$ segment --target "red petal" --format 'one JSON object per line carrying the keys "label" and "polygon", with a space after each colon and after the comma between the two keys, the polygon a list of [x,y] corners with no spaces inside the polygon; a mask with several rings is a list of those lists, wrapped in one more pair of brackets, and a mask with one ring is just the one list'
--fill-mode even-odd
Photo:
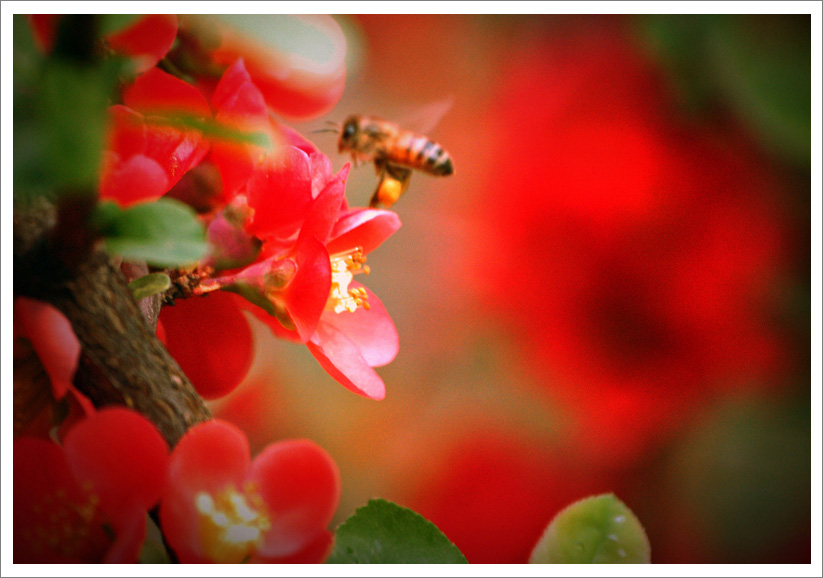
{"label": "red petal", "polygon": [[278,320],[278,319],[261,308],[251,303],[247,300],[239,295],[235,295],[235,300],[239,308],[249,312],[268,327],[276,337],[299,343],[301,342],[300,335],[294,330],[286,329]]}
{"label": "red petal", "polygon": [[212,56],[218,63],[231,64],[239,57],[244,57],[247,70],[264,96],[269,106],[281,113],[294,117],[303,118],[319,115],[331,109],[341,97],[345,83],[346,71],[345,62],[346,40],[338,24],[328,16],[311,15],[307,16],[281,16],[276,18],[293,20],[292,27],[301,31],[298,44],[306,44],[306,38],[317,41],[310,55],[304,46],[299,49],[303,54],[292,54],[282,45],[257,40],[254,34],[239,28],[245,25],[242,15],[233,17],[230,26],[221,26],[220,34],[222,42]]}
{"label": "red petal", "polygon": [[254,460],[249,478],[256,481],[261,495],[273,516],[271,529],[267,532],[264,543],[258,551],[261,556],[278,557],[296,554],[320,538],[327,528],[339,503],[341,488],[339,471],[331,457],[321,448],[309,440],[291,440],[270,445]]}
{"label": "red petal", "polygon": [[283,301],[302,341],[307,341],[313,334],[327,302],[331,287],[331,268],[329,256],[323,244],[312,236],[305,237],[301,235],[297,245],[295,259],[297,266],[297,272],[282,294]]}
{"label": "red petal", "polygon": [[[253,83],[245,68],[243,60],[239,59],[224,73],[211,98],[211,103],[218,121],[243,131],[264,132],[272,136],[272,128],[265,102],[261,93]],[[261,147],[224,140],[215,140],[212,145],[212,160],[219,168],[223,181],[225,195],[230,198],[244,185],[253,172],[259,158],[265,151]]]}
{"label": "red petal", "polygon": [[56,14],[31,14],[33,15],[26,15],[32,30],[35,42],[42,51],[48,53],[52,51],[56,37],[58,21],[62,15]]}
{"label": "red petal", "polygon": [[326,323],[321,319],[315,334],[307,344],[310,351],[326,371],[336,380],[349,390],[372,399],[379,400],[385,398],[385,386],[382,380],[363,357],[357,345],[347,338],[345,334],[333,326]]}
{"label": "red petal", "polygon": [[301,236],[313,236],[321,242],[325,243],[338,217],[345,193],[345,182],[348,171],[346,167],[339,174],[332,179],[312,203],[301,228]]}
{"label": "red petal", "polygon": [[248,442],[244,433],[236,427],[224,421],[214,419],[194,426],[186,433],[172,452],[170,465],[169,482],[171,486],[185,489],[189,492],[204,491],[213,492],[223,489],[228,483],[237,483],[245,477],[250,467],[250,459]]}
{"label": "red petal", "polygon": [[174,306],[163,307],[160,316],[165,332],[167,349],[179,364],[201,396],[207,399],[222,397],[234,389],[244,379],[251,365],[253,356],[253,337],[247,321],[230,295],[223,292],[215,292],[206,296],[178,300]]}
{"label": "red petal", "polygon": [[71,385],[77,366],[80,353],[80,344],[67,318],[58,310],[47,303],[19,296],[14,302],[14,309],[13,313],[15,330],[18,334],[29,339],[51,380],[53,394],[56,399],[62,399]]}
{"label": "red petal", "polygon": [[[374,293],[365,288],[368,296],[369,309],[359,308],[351,313],[346,311],[339,313],[327,312],[323,317],[323,323],[330,325],[345,335],[358,349],[360,353],[368,364],[373,367],[383,366],[391,362],[396,356],[399,350],[399,337],[394,324],[389,314],[381,302]],[[358,283],[349,284],[351,288],[363,287]]]}
{"label": "red petal", "polygon": [[311,190],[311,178],[309,160],[305,152],[290,146],[285,146],[276,151],[267,161],[248,181],[247,190],[248,204],[256,210],[250,228],[250,232],[262,238],[270,237],[287,238],[297,231],[312,201]]}
{"label": "red petal", "polygon": [[209,150],[197,131],[181,131],[171,127],[158,124],[148,124],[142,115],[124,106],[117,105],[109,108],[110,130],[108,137],[108,149],[105,153],[100,186],[101,197],[114,200],[126,205],[143,200],[153,200],[165,193],[190,169],[197,165]]}
{"label": "red petal", "polygon": [[219,118],[222,114],[223,119],[246,119],[258,122],[265,121],[268,125],[268,111],[262,95],[252,81],[246,69],[242,59],[239,59],[225,71],[211,98],[211,104]]}
{"label": "red petal", "polygon": [[351,250],[356,247],[361,247],[366,254],[373,250],[400,228],[401,224],[400,220],[396,213],[387,210],[369,209],[358,209],[351,210],[340,217],[331,234],[331,239],[326,243],[330,254]]}
{"label": "red petal", "polygon": [[78,480],[91,483],[108,513],[136,507],[144,512],[158,502],[165,483],[168,466],[168,446],[154,425],[135,411],[122,408],[111,408],[101,410],[80,422],[68,432],[62,445],[71,468]]}
{"label": "red petal", "polygon": [[[13,442],[13,563],[46,563],[101,562],[112,541],[103,531],[98,514],[92,521],[84,521],[76,513],[89,505],[90,493],[81,488],[73,476],[62,449],[50,441],[27,438],[19,438]],[[73,543],[71,548],[64,548],[62,521],[74,530],[86,530],[86,540],[80,539]]]}
{"label": "red petal", "polygon": [[118,158],[105,163],[101,178],[100,191],[100,198],[104,200],[112,200],[123,206],[129,206],[139,202],[156,200],[171,188],[166,171],[155,160],[144,155],[136,155],[122,162]]}
{"label": "red petal", "polygon": [[177,34],[178,22],[175,14],[159,14],[157,15],[147,15],[141,18],[124,30],[107,36],[106,40],[114,50],[137,57],[137,71],[141,72],[154,66],[170,50]]}
{"label": "red petal", "polygon": [[157,68],[153,68],[137,78],[133,84],[125,89],[123,95],[124,104],[128,107],[143,113],[162,114],[176,113],[191,116],[211,117],[211,110],[206,99],[198,89],[182,80]]}
{"label": "red petal", "polygon": [[193,563],[209,561],[202,549],[199,521],[200,515],[196,509],[196,494],[201,491],[212,493],[218,492],[230,484],[240,487],[250,468],[249,448],[247,438],[239,429],[228,423],[217,419],[192,427],[172,451],[168,486],[160,505],[160,520],[163,533],[182,563]]}

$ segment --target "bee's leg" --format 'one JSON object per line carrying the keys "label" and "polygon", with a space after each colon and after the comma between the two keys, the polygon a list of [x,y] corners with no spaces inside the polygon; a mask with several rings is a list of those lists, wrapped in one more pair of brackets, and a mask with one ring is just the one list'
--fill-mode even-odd
{"label": "bee's leg", "polygon": [[406,190],[410,181],[411,173],[411,169],[404,168],[381,161],[378,167],[380,176],[380,180],[370,202],[370,207],[374,208],[381,205],[386,208],[390,208],[400,197]]}

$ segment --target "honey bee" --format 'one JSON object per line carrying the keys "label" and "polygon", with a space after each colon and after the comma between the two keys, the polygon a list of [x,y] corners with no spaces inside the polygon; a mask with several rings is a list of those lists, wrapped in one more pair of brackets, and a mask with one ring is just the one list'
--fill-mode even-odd
{"label": "honey bee", "polygon": [[372,208],[381,206],[388,208],[398,201],[408,187],[412,171],[416,170],[436,176],[445,176],[453,174],[454,170],[451,157],[442,146],[427,137],[412,131],[402,129],[396,124],[377,117],[355,114],[346,119],[339,131],[338,149],[341,153],[350,152],[354,163],[373,161],[380,179],[370,202]]}

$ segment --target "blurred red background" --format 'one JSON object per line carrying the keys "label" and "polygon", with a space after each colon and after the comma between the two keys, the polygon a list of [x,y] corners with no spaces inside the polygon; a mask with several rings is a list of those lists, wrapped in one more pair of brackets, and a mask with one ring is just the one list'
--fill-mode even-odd
{"label": "blurred red background", "polygon": [[[357,111],[399,121],[431,102],[453,97],[452,110],[427,134],[450,151],[457,173],[445,179],[416,174],[396,209],[404,226],[370,257],[370,288],[380,295],[399,329],[401,349],[395,362],[379,370],[388,390],[381,403],[358,397],[334,383],[303,348],[273,339],[267,330],[257,330],[253,372],[232,396],[214,404],[217,414],[247,430],[254,452],[275,438],[311,437],[326,449],[340,465],[344,493],[335,524],[374,496],[393,500],[430,518],[473,562],[522,563],[553,515],[570,502],[594,493],[614,491],[647,526],[654,563],[810,562],[810,170],[809,17],[381,16],[338,17],[348,41],[348,80],[341,101],[327,117],[295,125],[332,158],[336,170],[349,160],[336,152],[335,136],[309,133]],[[373,168],[362,165],[350,174],[346,193],[351,205],[366,205],[377,183]]]}

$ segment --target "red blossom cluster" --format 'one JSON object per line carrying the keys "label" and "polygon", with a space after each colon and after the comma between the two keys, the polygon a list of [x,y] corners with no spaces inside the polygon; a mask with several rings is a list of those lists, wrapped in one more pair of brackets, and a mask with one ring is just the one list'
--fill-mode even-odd
{"label": "red blossom cluster", "polygon": [[[99,198],[126,207],[168,196],[189,201],[206,227],[210,250],[197,266],[199,285],[190,289],[192,295],[162,309],[157,333],[204,399],[226,396],[243,380],[251,364],[252,336],[244,310],[258,317],[280,337],[305,344],[331,376],[355,393],[379,400],[386,394],[384,384],[373,368],[390,362],[399,350],[395,325],[377,297],[353,278],[367,271],[366,256],[400,227],[394,212],[349,207],[344,197],[348,165],[334,175],[330,160],[307,140],[275,119],[273,112],[315,116],[336,103],[345,77],[342,60],[330,69],[289,74],[287,57],[239,41],[229,28],[209,25],[225,41],[211,52],[199,50],[197,59],[210,58],[210,67],[192,68],[184,80],[158,66],[178,38],[178,49],[191,45],[204,23],[161,15],[142,17],[103,40],[107,49],[133,58],[138,76],[122,89],[120,102],[109,107],[106,143],[99,184]],[[193,427],[171,452],[150,422],[128,409],[96,410],[72,384],[82,347],[64,314],[48,304],[21,297],[15,300],[15,358],[36,352],[56,400],[72,397],[74,409],[52,441],[57,409],[47,403],[40,416],[29,416],[14,444],[15,562],[135,562],[144,539],[148,512],[159,507],[159,525],[175,556],[182,562],[321,562],[328,554],[332,538],[327,528],[340,498],[340,478],[332,458],[310,441],[286,441],[270,445],[252,462],[245,434],[219,419]],[[55,44],[60,15],[36,15],[28,18],[40,48],[48,52]],[[187,178],[195,173],[220,176],[197,188],[205,181]]]}
{"label": "red blossom cluster", "polygon": [[[272,117],[271,99],[288,112],[284,99],[271,96],[291,92],[295,101],[302,97],[293,87],[275,87],[262,72],[261,51],[251,51],[254,75],[248,71],[242,50],[214,85],[204,76],[195,86],[154,66],[144,71],[122,91],[122,103],[109,108],[109,130],[100,181],[100,197],[125,206],[154,200],[168,193],[179,198],[188,189],[192,205],[210,207],[202,217],[208,228],[211,251],[200,263],[213,269],[212,278],[203,282],[200,293],[226,288],[243,296],[197,299],[163,311],[159,332],[202,396],[211,399],[224,396],[240,383],[251,363],[250,332],[240,311],[246,308],[270,325],[278,336],[305,343],[324,368],[348,389],[374,399],[383,399],[386,387],[372,368],[389,363],[397,354],[398,338],[393,323],[377,297],[353,279],[354,274],[367,271],[366,256],[401,226],[395,213],[383,210],[349,208],[344,196],[348,165],[333,175],[330,160],[310,142]],[[163,33],[151,36],[153,44],[144,37],[155,17],[144,17],[119,35],[134,39],[131,43],[108,43],[145,63],[151,54],[155,65],[170,47],[165,28],[178,26],[174,17],[162,19]],[[191,194],[191,184],[180,180],[191,170],[205,171],[210,168],[221,176],[216,191],[206,186]],[[55,17],[31,17],[44,47],[54,42]],[[327,82],[327,98],[302,112],[321,112],[338,97],[336,80]],[[234,49],[229,31],[223,28],[227,38],[213,62],[220,65]],[[206,122],[230,132],[228,137],[206,134],[195,125]],[[262,137],[264,143],[243,141],[242,135]]]}
{"label": "red blossom cluster", "polygon": [[69,429],[59,445],[50,440],[22,437],[14,441],[14,563],[134,563],[138,558],[146,535],[147,513],[159,504],[159,522],[162,533],[181,563],[298,562],[320,562],[328,554],[332,537],[327,528],[340,498],[339,471],[327,453],[307,439],[273,443],[251,462],[246,436],[230,424],[216,419],[191,428],[169,455],[167,444],[149,421],[130,409],[115,408],[98,411]]}

